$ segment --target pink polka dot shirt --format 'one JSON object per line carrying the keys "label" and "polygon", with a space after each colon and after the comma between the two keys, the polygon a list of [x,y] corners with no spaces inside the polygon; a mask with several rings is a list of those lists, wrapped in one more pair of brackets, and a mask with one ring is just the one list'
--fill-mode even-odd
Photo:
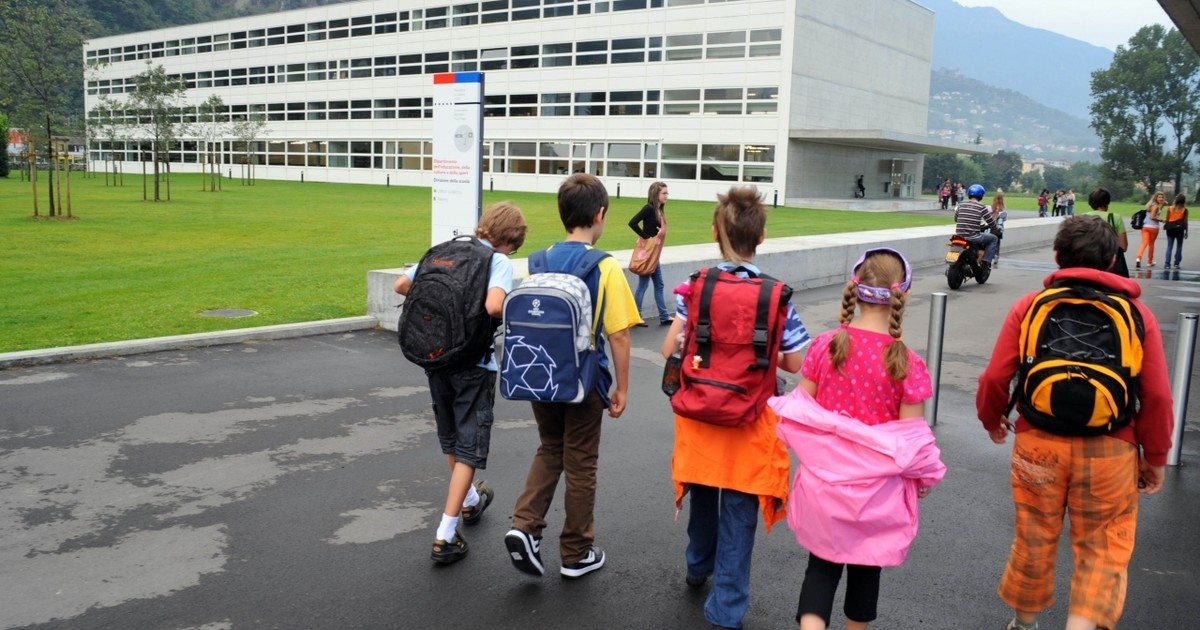
{"label": "pink polka dot shirt", "polygon": [[893,381],[886,371],[884,357],[887,347],[894,340],[890,335],[849,327],[850,341],[850,353],[840,372],[834,369],[829,358],[829,345],[839,328],[821,334],[815,339],[802,364],[801,375],[817,385],[816,401],[826,409],[850,416],[871,426],[898,419],[901,404],[917,404],[932,397],[931,381],[925,361],[910,348],[908,352],[908,376],[902,381]]}

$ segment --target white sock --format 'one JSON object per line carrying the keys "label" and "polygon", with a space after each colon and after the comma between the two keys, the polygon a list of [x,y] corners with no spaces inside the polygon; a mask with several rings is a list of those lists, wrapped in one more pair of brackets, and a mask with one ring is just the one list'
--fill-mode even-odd
{"label": "white sock", "polygon": [[436,537],[441,540],[449,542],[453,541],[456,535],[458,521],[459,517],[453,517],[443,513]]}
{"label": "white sock", "polygon": [[473,507],[479,504],[480,500],[480,496],[474,484],[472,484],[469,488],[468,492],[464,500],[463,505],[465,507]]}

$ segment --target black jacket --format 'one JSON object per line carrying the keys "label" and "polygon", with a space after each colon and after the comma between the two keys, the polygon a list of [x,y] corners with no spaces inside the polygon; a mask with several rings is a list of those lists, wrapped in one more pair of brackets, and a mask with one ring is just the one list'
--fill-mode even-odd
{"label": "black jacket", "polygon": [[650,204],[646,204],[629,222],[629,227],[641,238],[652,238],[657,235],[660,227],[658,219],[658,213],[655,207]]}

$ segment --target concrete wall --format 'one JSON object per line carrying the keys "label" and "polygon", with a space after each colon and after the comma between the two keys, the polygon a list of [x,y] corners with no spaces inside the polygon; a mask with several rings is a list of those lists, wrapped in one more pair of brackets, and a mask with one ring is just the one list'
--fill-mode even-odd
{"label": "concrete wall", "polygon": [[[849,274],[849,268],[866,248],[881,246],[892,247],[904,253],[914,268],[914,274],[942,274],[951,226],[929,227],[769,239],[759,246],[756,262],[764,271],[785,281],[797,290],[844,283]],[[699,268],[714,265],[721,260],[716,244],[665,247],[660,260],[669,301],[670,290]],[[391,289],[394,281],[403,268],[368,271],[367,315],[375,317],[383,329],[396,330],[402,298]],[[1002,252],[1043,247],[1052,242],[1061,219],[1056,218],[1010,219],[1006,224]],[[652,319],[657,315],[653,298],[649,291],[642,304],[643,317]],[[609,252],[623,266],[627,265],[632,250],[618,250]],[[517,279],[527,276],[526,259],[513,260]],[[631,287],[636,287],[637,277],[626,271]]]}

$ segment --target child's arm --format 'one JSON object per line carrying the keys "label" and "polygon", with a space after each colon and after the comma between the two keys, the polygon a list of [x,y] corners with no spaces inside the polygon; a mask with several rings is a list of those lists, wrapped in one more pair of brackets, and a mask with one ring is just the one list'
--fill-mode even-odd
{"label": "child's arm", "polygon": [[803,357],[801,351],[786,353],[781,353],[778,363],[778,368],[793,374],[798,373],[801,369]]}
{"label": "child's arm", "polygon": [[611,349],[615,371],[616,389],[611,395],[609,413],[610,417],[617,418],[621,416],[626,406],[629,377],[631,340],[628,327],[620,331],[610,334],[608,338]]}
{"label": "child's arm", "polygon": [[663,358],[669,358],[680,346],[679,337],[683,330],[684,322],[677,316],[672,323],[662,342],[661,351]]}

